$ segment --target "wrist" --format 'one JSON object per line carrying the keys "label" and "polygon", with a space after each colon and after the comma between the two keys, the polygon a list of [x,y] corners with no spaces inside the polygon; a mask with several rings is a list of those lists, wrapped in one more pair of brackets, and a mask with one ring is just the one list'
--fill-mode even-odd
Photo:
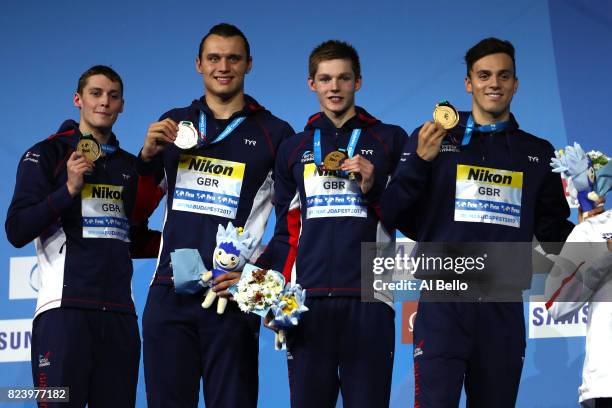
{"label": "wrist", "polygon": [[80,192],[80,189],[76,186],[72,185],[72,183],[68,182],[66,184],[68,191],[69,195],[73,198]]}

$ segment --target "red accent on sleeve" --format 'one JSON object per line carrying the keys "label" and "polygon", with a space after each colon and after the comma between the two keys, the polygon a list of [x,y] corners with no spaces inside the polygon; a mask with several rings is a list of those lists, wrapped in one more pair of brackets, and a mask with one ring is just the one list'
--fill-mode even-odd
{"label": "red accent on sleeve", "polygon": [[146,221],[157,207],[163,196],[164,192],[161,187],[157,184],[153,176],[138,176],[138,182],[136,200],[132,216],[133,223],[137,224]]}
{"label": "red accent on sleeve", "polygon": [[584,261],[578,265],[578,266],[574,272],[569,276],[564,279],[563,280],[561,286],[554,292],[552,296],[545,304],[546,309],[549,310],[556,299],[559,295],[564,286],[571,281],[584,263]]}
{"label": "red accent on sleeve", "polygon": [[282,271],[282,273],[288,283],[291,278],[291,272],[297,256],[298,244],[301,227],[301,213],[299,208],[294,208],[296,209],[289,210],[287,214],[287,227],[289,234],[289,240],[288,240],[290,247],[286,261]]}

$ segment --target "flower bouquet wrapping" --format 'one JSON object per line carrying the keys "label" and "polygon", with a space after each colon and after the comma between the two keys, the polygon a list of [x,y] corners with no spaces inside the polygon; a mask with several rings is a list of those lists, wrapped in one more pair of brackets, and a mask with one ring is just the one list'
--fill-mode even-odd
{"label": "flower bouquet wrapping", "polygon": [[272,318],[269,325],[277,329],[275,337],[275,350],[286,349],[286,335],[285,330],[298,325],[301,313],[309,310],[305,305],[306,291],[298,284],[292,286],[289,282],[285,288],[278,302],[272,305],[270,311]]}
{"label": "flower bouquet wrapping", "polygon": [[264,318],[273,304],[277,302],[285,286],[285,278],[278,272],[271,270],[262,269],[250,264],[246,264],[239,281],[228,289],[238,304],[240,310],[247,313],[252,312]]}
{"label": "flower bouquet wrapping", "polygon": [[241,310],[247,313],[254,313],[269,320],[269,326],[278,330],[275,337],[275,349],[285,348],[285,329],[296,326],[298,324],[301,313],[308,310],[304,303],[306,294],[300,285],[285,284],[285,278],[278,271],[262,269],[248,263],[244,268],[240,281],[228,289]]}

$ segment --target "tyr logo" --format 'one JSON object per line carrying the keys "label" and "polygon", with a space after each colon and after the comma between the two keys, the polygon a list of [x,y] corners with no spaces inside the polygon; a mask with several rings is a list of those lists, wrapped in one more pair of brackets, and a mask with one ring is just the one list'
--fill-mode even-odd
{"label": "tyr logo", "polygon": [[528,156],[528,160],[531,162],[539,163],[539,157],[535,156]]}
{"label": "tyr logo", "polygon": [[364,155],[373,155],[373,149],[361,149],[361,154]]}
{"label": "tyr logo", "polygon": [[244,139],[245,144],[251,146],[256,146],[256,140],[254,140]]}

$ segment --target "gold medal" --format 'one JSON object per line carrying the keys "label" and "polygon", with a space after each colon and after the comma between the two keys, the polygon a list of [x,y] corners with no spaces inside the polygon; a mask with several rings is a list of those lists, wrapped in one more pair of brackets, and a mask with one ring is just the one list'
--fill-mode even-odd
{"label": "gold medal", "polygon": [[440,124],[443,128],[448,130],[454,128],[458,124],[459,120],[459,115],[456,109],[447,101],[444,101],[437,104],[434,110],[433,114],[433,118],[435,122]]}
{"label": "gold medal", "polygon": [[76,152],[87,159],[92,162],[96,161],[101,155],[101,150],[100,146],[96,140],[90,135],[86,135],[81,138],[77,144],[76,148]]}
{"label": "gold medal", "polygon": [[325,170],[331,171],[340,170],[341,165],[344,160],[348,158],[347,154],[344,152],[336,150],[329,153],[325,156],[323,163]]}

